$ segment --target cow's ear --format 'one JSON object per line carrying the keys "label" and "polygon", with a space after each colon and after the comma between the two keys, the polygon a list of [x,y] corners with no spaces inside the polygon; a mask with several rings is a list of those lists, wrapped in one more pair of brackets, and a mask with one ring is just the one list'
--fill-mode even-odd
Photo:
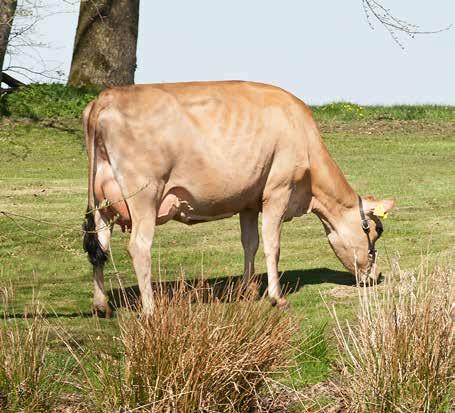
{"label": "cow's ear", "polygon": [[386,217],[389,212],[394,208],[395,204],[395,200],[391,198],[382,200],[376,200],[369,198],[364,198],[363,200],[365,215],[373,215],[382,218]]}

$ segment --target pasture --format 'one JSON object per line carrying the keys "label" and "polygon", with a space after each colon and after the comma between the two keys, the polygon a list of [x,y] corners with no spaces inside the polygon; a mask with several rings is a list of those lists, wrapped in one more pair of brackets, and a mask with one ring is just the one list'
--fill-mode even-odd
{"label": "pasture", "polygon": [[[44,306],[49,324],[63,326],[80,344],[94,336],[103,342],[119,332],[117,319],[94,321],[90,312],[92,288],[91,269],[81,246],[82,223],[86,206],[87,180],[86,157],[82,129],[75,113],[63,112],[55,116],[56,108],[41,112],[30,105],[21,109],[20,116],[2,117],[0,134],[0,288],[11,291],[8,310],[19,318],[30,310],[32,297]],[[384,223],[385,231],[377,246],[381,268],[385,277],[390,273],[390,266],[398,261],[402,269],[416,268],[424,255],[448,264],[453,263],[455,226],[455,108],[428,107],[364,108],[347,104],[333,104],[313,109],[327,147],[353,187],[361,194],[396,198],[397,206]],[[343,269],[331,250],[317,216],[310,214],[285,224],[282,237],[280,268],[283,282],[289,290],[290,313],[298,317],[301,339],[296,337],[296,347],[302,346],[298,367],[277,375],[276,381],[303,391],[309,386],[325,381],[336,373],[332,361],[335,356],[332,328],[334,323],[325,305],[335,305],[339,319],[353,319],[356,310],[357,296],[354,277]],[[152,252],[153,274],[161,282],[177,280],[182,276],[190,280],[200,278],[222,281],[242,275],[243,263],[238,216],[225,220],[188,227],[175,222],[158,227]],[[131,287],[137,284],[126,249],[128,235],[115,228],[112,245],[112,258],[106,266],[107,288],[115,293],[120,286]],[[52,356],[57,364],[63,364],[68,350],[52,335]],[[266,271],[261,246],[257,258],[256,270],[260,275]]]}

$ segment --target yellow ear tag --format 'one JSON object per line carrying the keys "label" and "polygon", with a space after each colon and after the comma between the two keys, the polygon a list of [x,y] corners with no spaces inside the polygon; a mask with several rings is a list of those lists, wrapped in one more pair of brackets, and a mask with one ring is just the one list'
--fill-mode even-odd
{"label": "yellow ear tag", "polygon": [[373,215],[374,215],[381,218],[386,219],[387,219],[388,215],[385,211],[384,205],[382,203],[378,205],[374,208]]}

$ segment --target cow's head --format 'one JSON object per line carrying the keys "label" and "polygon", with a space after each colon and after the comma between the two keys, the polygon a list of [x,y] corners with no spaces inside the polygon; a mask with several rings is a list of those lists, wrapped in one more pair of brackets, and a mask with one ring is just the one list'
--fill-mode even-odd
{"label": "cow's head", "polygon": [[379,273],[376,257],[375,243],[381,235],[383,231],[383,225],[381,221],[394,206],[394,199],[376,200],[370,197],[363,198],[359,197],[358,205],[344,214],[337,224],[335,228],[327,233],[329,242],[335,253],[345,267],[352,273],[357,275],[360,281],[365,282],[372,280],[377,280]]}

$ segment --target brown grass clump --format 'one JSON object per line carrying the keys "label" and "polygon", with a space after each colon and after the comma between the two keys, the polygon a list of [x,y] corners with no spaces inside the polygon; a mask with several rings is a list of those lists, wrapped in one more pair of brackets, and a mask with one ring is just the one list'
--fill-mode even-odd
{"label": "brown grass clump", "polygon": [[336,334],[340,353],[341,377],[340,391],[349,412],[370,412],[374,413],[391,412],[434,413],[454,411],[455,369],[454,332],[454,269],[447,267],[430,270],[423,265],[416,271],[411,273],[396,269],[384,287],[361,288],[359,294],[359,310],[355,326],[348,323],[342,325],[334,312],[337,324]]}
{"label": "brown grass clump", "polygon": [[47,364],[49,333],[49,327],[42,317],[42,309],[36,302],[32,305],[30,314],[25,314],[22,320],[7,312],[7,304],[8,290],[3,288],[0,294],[3,298],[2,309],[0,313],[0,412],[49,412],[54,403],[61,385],[59,379]]}
{"label": "brown grass clump", "polygon": [[268,302],[254,300],[234,288],[229,289],[227,300],[217,299],[210,287],[198,287],[190,291],[182,284],[171,297],[163,292],[156,294],[156,308],[152,316],[147,317],[129,310],[119,314],[120,336],[117,340],[117,354],[97,354],[94,375],[84,366],[88,383],[83,391],[88,395],[89,411],[182,412],[250,412],[256,405],[258,393],[264,390],[269,377],[284,361],[289,354],[291,336],[294,331],[294,324],[287,314],[271,307]]}

